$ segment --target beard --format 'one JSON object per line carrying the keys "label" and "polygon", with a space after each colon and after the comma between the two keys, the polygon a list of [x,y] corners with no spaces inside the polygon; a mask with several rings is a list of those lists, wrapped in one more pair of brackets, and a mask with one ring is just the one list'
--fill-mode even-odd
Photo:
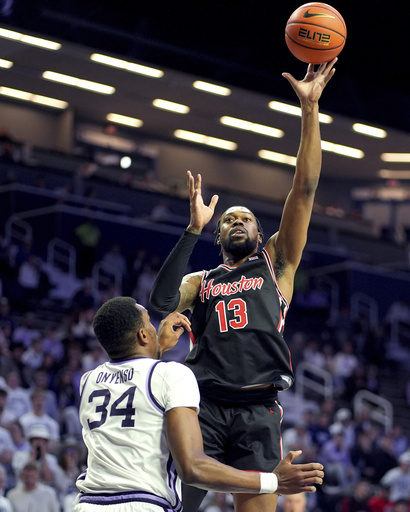
{"label": "beard", "polygon": [[226,242],[223,246],[223,250],[228,254],[236,261],[240,260],[248,256],[254,252],[258,245],[257,238],[253,239],[247,238],[243,240],[234,240],[229,237]]}

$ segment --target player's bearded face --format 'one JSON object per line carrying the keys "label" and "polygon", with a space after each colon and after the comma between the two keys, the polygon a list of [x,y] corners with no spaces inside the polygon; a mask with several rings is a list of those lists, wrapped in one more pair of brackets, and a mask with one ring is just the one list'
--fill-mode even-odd
{"label": "player's bearded face", "polygon": [[257,247],[258,243],[258,234],[252,238],[250,237],[248,232],[246,232],[246,236],[238,239],[232,231],[224,241],[221,240],[221,244],[226,253],[230,254],[236,258],[234,259],[241,259],[253,253]]}

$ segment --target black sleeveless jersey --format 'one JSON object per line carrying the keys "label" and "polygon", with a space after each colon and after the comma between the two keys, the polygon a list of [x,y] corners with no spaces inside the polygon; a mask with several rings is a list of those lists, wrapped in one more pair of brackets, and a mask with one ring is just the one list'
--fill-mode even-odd
{"label": "black sleeveless jersey", "polygon": [[294,378],[289,350],[283,337],[283,333],[288,304],[277,284],[272,262],[266,249],[259,253],[254,254],[236,268],[223,264],[212,270],[203,272],[200,290],[191,319],[191,341],[193,346],[185,362],[195,373],[202,395],[211,399],[235,402],[237,396],[241,401],[244,391],[237,390],[260,384],[271,383],[276,390],[286,389],[292,385]]}

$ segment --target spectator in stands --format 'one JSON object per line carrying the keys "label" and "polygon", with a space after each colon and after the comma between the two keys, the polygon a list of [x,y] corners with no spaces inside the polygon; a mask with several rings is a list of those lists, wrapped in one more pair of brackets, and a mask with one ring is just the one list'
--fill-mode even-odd
{"label": "spectator in stands", "polygon": [[7,466],[11,464],[12,458],[15,451],[15,447],[12,438],[8,429],[4,427],[0,427],[0,465],[7,467]]}
{"label": "spectator in stands", "polygon": [[28,260],[31,256],[35,256],[34,252],[31,238],[26,238],[23,242],[15,247],[14,251],[13,260],[13,264],[14,268],[18,271],[21,265]]}
{"label": "spectator in stands", "polygon": [[19,418],[27,438],[32,427],[41,425],[45,427],[49,433],[50,447],[50,451],[53,451],[56,445],[60,440],[60,428],[58,422],[45,412],[46,402],[46,391],[40,388],[36,388],[31,392],[30,399],[31,397],[32,410],[26,413]]}
{"label": "spectator in stands", "polygon": [[0,512],[14,512],[12,506],[12,505],[8,498],[5,497],[5,488],[7,480],[7,473],[4,467],[0,465]]}
{"label": "spectator in stands", "polygon": [[122,276],[122,281],[126,280],[127,274],[127,264],[125,256],[123,255],[121,247],[119,243],[113,243],[110,247],[108,251],[103,255],[101,262],[105,269],[115,275],[118,273]]}
{"label": "spectator in stands", "polygon": [[29,308],[32,303],[31,301],[42,298],[41,295],[41,261],[34,255],[29,255],[27,259],[19,265],[17,280],[23,294],[21,302],[26,304]]}
{"label": "spectator in stands", "polygon": [[16,415],[13,412],[6,408],[7,403],[8,395],[7,389],[5,387],[0,389],[0,426],[7,427],[11,423],[17,419]]}
{"label": "spectator in stands", "polygon": [[135,253],[132,254],[128,262],[128,268],[129,282],[125,284],[124,291],[124,295],[130,296],[135,287],[138,280],[139,276],[143,269],[147,261],[148,257],[148,252],[145,246],[139,246],[135,248]]}
{"label": "spectator in stands", "polygon": [[389,512],[392,510],[393,504],[389,499],[389,487],[380,485],[376,489],[376,494],[369,498],[367,505],[369,512]]}
{"label": "spectator in stands", "polygon": [[346,408],[341,408],[337,410],[334,416],[334,422],[338,422],[342,424],[344,428],[344,442],[346,446],[350,449],[353,447],[356,441],[356,432],[355,428],[356,428],[355,424],[352,418],[352,413],[350,409]]}
{"label": "spectator in stands", "polygon": [[312,441],[311,436],[303,419],[299,419],[294,426],[284,430],[282,437],[282,449],[285,454],[292,450],[302,450],[302,454],[300,457],[301,463],[309,462],[316,459],[317,451],[314,446]]}
{"label": "spectator in stands", "polygon": [[58,400],[59,416],[60,429],[62,438],[74,438],[78,440],[82,440],[81,427],[78,414],[78,401],[79,397],[78,392],[78,387],[75,387],[74,380],[74,371],[69,367],[63,367],[57,375],[56,384],[56,388]]}
{"label": "spectator in stands", "polygon": [[13,512],[60,512],[60,506],[56,492],[53,488],[40,482],[40,473],[37,464],[30,462],[26,464],[21,472],[22,485],[18,485],[12,489],[7,493],[7,497],[13,505]]}
{"label": "spectator in stands", "polygon": [[[16,325],[15,323],[15,319],[11,311],[10,303],[8,297],[0,297],[0,328],[3,332],[7,339],[11,340],[13,335],[14,330]],[[0,275],[2,275],[1,268],[0,269]]]}
{"label": "spectator in stands", "polygon": [[97,251],[102,233],[91,216],[87,216],[81,224],[77,226],[74,232],[75,238],[75,246],[77,250],[77,277],[84,278],[91,276],[92,268],[96,261],[97,257]]}
{"label": "spectator in stands", "polygon": [[35,313],[32,311],[28,311],[24,316],[22,325],[17,326],[14,331],[13,338],[13,342],[22,342],[25,348],[29,348],[31,344],[34,339],[41,337],[41,333],[37,326],[36,317]]}
{"label": "spectator in stands", "polygon": [[7,428],[11,436],[15,447],[15,451],[27,451],[30,449],[30,445],[24,433],[23,427],[19,421],[15,420],[8,425]]}
{"label": "spectator in stands", "polygon": [[408,450],[409,446],[409,441],[407,437],[404,433],[404,429],[402,424],[397,423],[392,427],[394,428],[390,434],[392,438],[392,446],[393,452],[396,458],[399,458],[402,454]]}
{"label": "spectator in stands", "polygon": [[29,391],[30,395],[35,389],[40,389],[44,391],[46,399],[45,407],[44,412],[52,418],[57,421],[58,417],[57,397],[54,390],[50,388],[50,380],[49,375],[44,369],[38,368],[33,375],[32,384]]}
{"label": "spectator in stands", "polygon": [[410,500],[407,500],[401,499],[394,502],[392,507],[391,512],[409,512],[410,508]]}
{"label": "spectator in stands", "polygon": [[60,501],[75,488],[77,477],[86,469],[86,449],[83,443],[71,438],[67,438],[59,447],[58,455],[59,465],[62,469],[64,474],[64,488],[61,494]]}
{"label": "spectator in stands", "polygon": [[373,483],[378,484],[386,472],[397,466],[398,459],[395,455],[393,448],[393,441],[390,433],[383,433],[377,440],[374,447],[372,466],[373,470]]}
{"label": "spectator in stands", "polygon": [[368,505],[368,501],[371,496],[371,487],[368,481],[364,479],[362,479],[355,485],[354,490],[352,495],[343,497],[341,503],[341,512],[370,512]]}
{"label": "spectator in stands", "polygon": [[307,502],[306,493],[302,492],[302,493],[291,495],[284,495],[278,502],[279,507],[280,507],[278,512],[305,512],[308,510],[307,506]]}
{"label": "spectator in stands", "polygon": [[402,323],[410,326],[410,303],[406,297],[402,297],[394,301],[389,308],[385,316],[384,321],[390,326],[395,323]]}
{"label": "spectator in stands", "polygon": [[145,264],[143,269],[139,277],[135,288],[132,295],[137,301],[140,304],[149,309],[150,307],[149,297],[157,274],[161,265],[161,259],[157,256],[153,255],[150,260]]}
{"label": "spectator in stands", "polygon": [[357,472],[352,463],[350,455],[350,450],[344,445],[344,428],[342,424],[338,423],[333,423],[329,428],[332,438],[322,446],[319,453],[319,460],[326,468],[326,472],[331,472],[338,478],[338,484],[342,489],[347,490],[349,486],[355,482],[357,478]]}
{"label": "spectator in stands", "polygon": [[89,342],[96,339],[96,337],[92,325],[92,321],[95,313],[95,309],[87,309],[79,313],[77,321],[74,322],[71,327],[71,332],[77,340],[81,343],[82,347],[87,347]]}
{"label": "spectator in stands", "polygon": [[80,311],[83,311],[88,309],[92,309],[97,307],[97,294],[93,291],[92,284],[92,280],[89,278],[85,278],[82,282],[81,288],[76,291],[72,298],[70,306],[71,313],[75,316],[79,314]]}
{"label": "spectator in stands", "polygon": [[358,357],[354,354],[352,342],[346,341],[340,350],[336,352],[333,362],[333,375],[336,395],[341,395],[345,388],[346,379],[350,377],[359,363]]}
{"label": "spectator in stands", "polygon": [[100,343],[96,340],[91,340],[88,344],[88,350],[83,353],[82,360],[82,367],[84,372],[90,371],[94,369],[101,364],[109,360],[107,354],[102,347]]}
{"label": "spectator in stands", "polygon": [[64,491],[65,480],[64,473],[62,469],[59,465],[57,457],[49,451],[49,444],[50,436],[48,430],[44,425],[39,424],[31,427],[27,436],[30,446],[29,450],[20,450],[15,452],[13,456],[12,463],[14,474],[17,480],[22,479],[22,472],[27,463],[33,463],[37,465],[39,472],[39,477],[41,482],[54,487],[58,493]]}
{"label": "spectator in stands", "polygon": [[38,337],[33,339],[31,345],[26,349],[22,355],[21,360],[25,367],[24,370],[24,380],[29,383],[33,382],[34,375],[37,370],[42,367],[44,359],[43,342],[42,337]]}
{"label": "spectator in stands", "polygon": [[[48,355],[52,356],[53,360],[58,362],[62,359],[64,352],[64,348],[61,339],[61,334],[56,327],[51,327],[47,329],[43,338],[43,348],[44,356]],[[44,358],[43,360],[43,366],[44,364]]]}
{"label": "spectator in stands", "polygon": [[25,366],[22,359],[25,349],[23,342],[11,342],[7,351],[2,344],[3,352],[2,350],[1,367],[1,375],[5,377],[5,379],[10,372],[17,372],[20,380],[20,385],[23,387],[27,387],[28,384],[26,380],[25,370]]}
{"label": "spectator in stands", "polygon": [[374,457],[375,452],[374,441],[368,434],[367,432],[359,432],[354,446],[350,448],[350,455],[353,464],[363,478],[366,478],[373,483],[378,483],[375,478]]}
{"label": "spectator in stands", "polygon": [[4,409],[5,411],[9,411],[15,415],[15,417],[20,418],[24,414],[31,410],[31,405],[29,397],[26,390],[21,386],[21,378],[19,373],[15,370],[10,370],[6,375],[5,380],[6,378],[7,390],[8,396],[6,405]]}
{"label": "spectator in stands", "polygon": [[407,451],[401,455],[398,460],[398,466],[387,471],[380,481],[380,484],[390,487],[389,500],[393,502],[400,500],[410,500],[410,451]]}
{"label": "spectator in stands", "polygon": [[121,283],[117,283],[115,278],[112,275],[107,281],[105,285],[100,290],[98,305],[99,306],[105,303],[109,299],[117,297],[121,295],[120,286],[121,288]]}
{"label": "spectator in stands", "polygon": [[325,443],[331,439],[331,434],[329,429],[331,422],[332,416],[327,412],[322,410],[319,413],[317,420],[310,426],[309,430],[311,434],[312,441],[317,447],[320,450]]}

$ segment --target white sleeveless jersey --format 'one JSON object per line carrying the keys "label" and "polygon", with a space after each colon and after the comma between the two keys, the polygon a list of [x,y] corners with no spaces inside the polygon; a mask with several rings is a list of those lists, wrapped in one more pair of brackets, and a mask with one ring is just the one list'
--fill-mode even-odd
{"label": "white sleeveless jersey", "polygon": [[139,358],[120,362],[108,362],[83,375],[80,386],[81,397],[80,414],[84,442],[88,450],[88,469],[76,480],[82,503],[94,503],[100,505],[134,501],[141,501],[159,505],[170,504],[173,510],[180,510],[181,483],[178,477],[166,439],[165,413],[174,407],[199,407],[199,393],[196,380],[191,370],[178,362],[162,362],[147,358]]}

